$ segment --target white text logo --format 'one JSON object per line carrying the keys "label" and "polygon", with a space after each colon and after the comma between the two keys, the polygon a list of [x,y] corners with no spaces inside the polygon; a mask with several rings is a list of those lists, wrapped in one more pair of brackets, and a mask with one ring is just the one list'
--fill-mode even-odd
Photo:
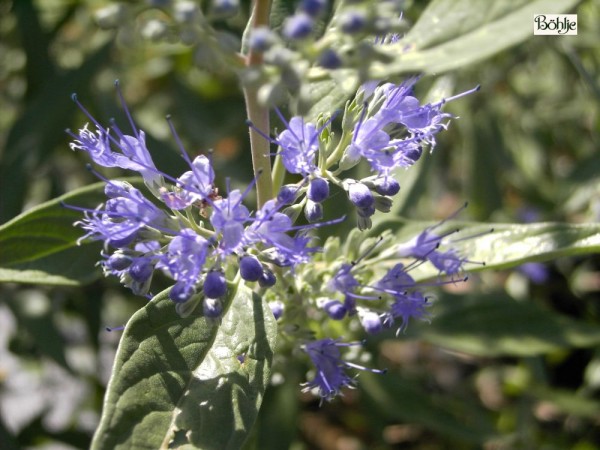
{"label": "white text logo", "polygon": [[533,23],[534,35],[577,35],[577,14],[534,14]]}

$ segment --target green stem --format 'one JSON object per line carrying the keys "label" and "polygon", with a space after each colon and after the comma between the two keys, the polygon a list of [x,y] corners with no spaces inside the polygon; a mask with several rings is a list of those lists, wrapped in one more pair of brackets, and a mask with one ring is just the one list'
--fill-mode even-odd
{"label": "green stem", "polygon": [[[259,208],[273,197],[273,193],[270,154],[270,142],[250,127],[250,141],[253,167],[254,173],[257,178],[257,207]],[[269,113],[268,108],[260,104],[257,97],[258,90],[257,86],[243,86],[248,119],[256,128],[267,134],[270,132]],[[269,17],[271,4],[270,0],[254,0],[252,5],[251,28],[269,25]],[[253,66],[262,64],[262,55],[249,49],[246,59],[246,66]]]}

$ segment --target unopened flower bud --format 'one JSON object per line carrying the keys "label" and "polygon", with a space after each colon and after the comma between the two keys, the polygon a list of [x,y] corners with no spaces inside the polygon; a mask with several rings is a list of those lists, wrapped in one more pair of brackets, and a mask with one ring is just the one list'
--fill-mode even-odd
{"label": "unopened flower bud", "polygon": [[212,6],[211,11],[213,15],[219,18],[224,18],[233,16],[238,13],[239,7],[239,0],[212,0]]}
{"label": "unopened flower bud", "polygon": [[348,184],[347,190],[350,201],[355,205],[360,208],[367,208],[371,207],[374,203],[374,199],[373,195],[369,189],[365,184],[358,182]]}
{"label": "unopened flower bud", "polygon": [[343,303],[337,300],[328,300],[323,306],[323,308],[330,318],[337,320],[341,320],[346,316],[347,310]]}
{"label": "unopened flower bud", "polygon": [[382,324],[380,316],[376,313],[371,311],[359,311],[359,319],[363,327],[368,334],[375,334],[379,333],[382,329]]}
{"label": "unopened flower bud", "polygon": [[254,51],[263,52],[267,51],[276,41],[276,37],[272,31],[267,27],[263,26],[252,29],[250,35],[248,43],[249,47]]}
{"label": "unopened flower bud", "polygon": [[363,30],[366,25],[367,21],[366,17],[364,13],[359,11],[347,11],[342,14],[339,19],[340,25],[341,30],[345,33],[351,34],[356,33]]}
{"label": "unopened flower bud", "polygon": [[309,199],[306,204],[304,208],[304,212],[306,219],[310,222],[314,222],[320,220],[323,216],[323,212],[321,204],[313,201]]}
{"label": "unopened flower bud", "polygon": [[343,62],[339,55],[334,50],[330,49],[325,49],[319,56],[317,60],[317,64],[327,69],[336,69],[342,66]]}
{"label": "unopened flower bud", "polygon": [[311,200],[315,202],[319,203],[326,199],[329,195],[329,185],[328,181],[322,178],[314,178],[310,183],[308,188],[307,197]]}
{"label": "unopened flower bud", "polygon": [[204,298],[203,303],[203,312],[205,317],[215,319],[220,317],[223,311],[223,307],[221,301],[215,298]]}
{"label": "unopened flower bud", "polygon": [[195,292],[193,288],[189,285],[185,283],[178,282],[170,289],[169,296],[172,301],[176,303],[183,303],[187,301]]}
{"label": "unopened flower bud", "polygon": [[277,195],[277,199],[279,203],[286,205],[287,204],[292,204],[294,201],[299,188],[295,185],[283,185]]}
{"label": "unopened flower bud", "polygon": [[326,0],[302,0],[300,7],[301,10],[314,17],[319,15],[323,11],[326,6],[327,2]]}
{"label": "unopened flower bud", "polygon": [[261,276],[258,281],[260,286],[263,287],[269,287],[274,286],[277,280],[276,277],[271,270],[265,268]]}
{"label": "unopened flower bud", "polygon": [[301,12],[286,19],[283,26],[283,34],[286,38],[294,40],[306,38],[311,34],[314,26],[314,21],[308,14]]}
{"label": "unopened flower bud", "polygon": [[226,294],[227,288],[226,280],[224,274],[219,271],[210,271],[206,276],[203,287],[205,296],[212,298],[217,298],[221,297]]}
{"label": "unopened flower bud", "polygon": [[131,265],[132,259],[120,253],[115,253],[109,257],[106,263],[106,265],[110,270],[115,271],[121,271],[127,269]]}
{"label": "unopened flower bud", "polygon": [[239,263],[240,269],[240,275],[244,280],[253,282],[258,281],[261,277],[263,273],[263,268],[261,263],[255,256],[251,255],[246,255],[241,258]]}
{"label": "unopened flower bud", "polygon": [[275,319],[278,320],[283,315],[284,309],[284,304],[280,301],[274,301],[269,303],[269,306],[272,312]]}
{"label": "unopened flower bud", "polygon": [[389,196],[393,196],[399,192],[400,186],[398,182],[391,177],[388,176],[379,178],[373,181],[374,186],[377,193],[381,195]]}

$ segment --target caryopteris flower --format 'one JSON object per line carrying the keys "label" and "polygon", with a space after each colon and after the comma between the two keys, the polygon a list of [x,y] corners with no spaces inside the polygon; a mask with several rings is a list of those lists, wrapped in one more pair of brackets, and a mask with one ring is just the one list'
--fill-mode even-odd
{"label": "caryopteris flower", "polygon": [[[315,369],[313,379],[304,385],[306,390],[315,390],[322,400],[330,400],[355,383],[348,369],[377,371],[343,360],[341,349],[358,345],[327,337],[310,341],[314,333],[310,320],[337,321],[335,328],[354,320],[369,335],[391,328],[402,333],[412,320],[429,320],[429,288],[467,280],[462,274],[469,261],[456,244],[463,239],[447,239],[458,230],[438,232],[444,222],[428,227],[406,242],[398,244],[389,234],[366,248],[346,246],[346,254],[335,256],[325,240],[324,249],[314,244],[313,229],[342,222],[343,218],[321,222],[327,203],[337,196],[355,213],[359,230],[370,228],[372,216],[378,211],[385,213],[392,210],[392,197],[400,191],[396,170],[414,165],[425,150],[435,147],[437,133],[446,128],[452,116],[442,111],[443,105],[474,90],[434,103],[422,104],[413,93],[414,78],[400,84],[369,82],[362,86],[354,99],[346,105],[340,131],[333,122],[336,112],[326,110],[312,122],[301,116],[290,117],[289,122],[276,110],[285,128],[272,138],[267,130],[255,130],[276,147],[278,169],[289,174],[288,184],[282,185],[283,177],[274,177],[277,195],[252,211],[243,202],[262,174],[258,172],[245,190],[231,189],[227,178],[225,190],[220,192],[210,155],[188,155],[169,118],[168,123],[188,170],[178,177],[161,172],[153,163],[144,132],[136,127],[119,90],[119,96],[133,132],[125,135],[112,120],[110,128],[104,127],[73,97],[96,129],[85,126],[76,134],[69,131],[74,140],[70,148],[86,152],[99,166],[125,169],[139,173],[148,189],[148,198],[138,186],[96,175],[105,181],[106,202],[94,209],[73,207],[84,212],[84,218],[76,223],[86,231],[82,238],[104,242],[101,264],[105,274],[116,276],[136,294],[150,296],[154,275],[158,270],[174,281],[168,294],[182,318],[201,305],[205,317],[218,320],[227,306],[226,297],[233,283],[247,283],[264,296],[283,331],[289,316],[305,322],[300,341]],[[302,1],[298,12],[284,24],[284,34],[290,39],[301,39],[313,33],[314,20],[325,9],[325,1]],[[254,51],[269,52],[279,39],[264,28],[250,35],[250,45]],[[366,26],[358,17],[347,16],[344,32],[354,33]],[[344,173],[361,163],[373,172],[362,179]],[[426,265],[436,269],[428,281],[422,282],[414,272]],[[309,224],[295,224],[302,211]],[[220,2],[232,6],[238,2]]]}
{"label": "caryopteris flower", "polygon": [[308,355],[315,368],[315,374],[312,380],[304,384],[304,391],[315,389],[323,400],[329,401],[339,394],[344,387],[353,387],[356,381],[345,372],[349,369],[365,370],[377,373],[384,373],[384,371],[369,369],[360,365],[349,362],[342,359],[340,348],[361,345],[360,343],[344,343],[330,338],[320,339],[305,344],[303,348]]}
{"label": "caryopteris flower", "polygon": [[[87,232],[81,239],[101,240],[105,243],[103,267],[106,275],[115,275],[137,294],[148,295],[154,271],[158,269],[174,280],[169,296],[175,303],[185,303],[197,295],[217,300],[227,293],[226,273],[236,273],[220,269],[235,266],[244,280],[258,283],[262,288],[272,287],[277,281],[274,271],[276,267],[293,267],[306,262],[318,248],[310,245],[309,230],[322,224],[295,226],[289,216],[279,211],[285,202],[270,200],[253,216],[243,202],[255,180],[244,191],[227,189],[226,196],[220,196],[215,186],[215,175],[210,158],[200,154],[192,160],[185,151],[169,119],[169,124],[182,155],[190,168],[177,179],[156,169],[146,145],[143,132],[137,130],[123,101],[123,105],[135,136],[124,135],[114,124],[112,129],[116,136],[100,125],[74,97],[77,103],[96,126],[97,132],[92,134],[85,126],[78,135],[69,133],[76,139],[71,148],[87,152],[96,163],[105,167],[118,167],[139,172],[155,198],[152,202],[136,187],[118,180],[111,181],[95,173],[106,182],[106,203],[95,209],[75,208],[84,212],[85,218],[77,223]],[[306,146],[290,132],[281,137],[283,144],[288,143],[288,158],[300,172],[314,170],[310,161],[316,151],[315,130],[309,126],[300,130],[294,128],[299,122],[293,121],[292,129],[310,135]],[[327,196],[327,181],[314,178],[314,196],[321,199]],[[213,318],[222,308],[221,301],[204,301],[203,307]],[[287,201],[292,202],[295,194],[292,190]],[[338,219],[324,224],[337,223]],[[297,159],[294,151],[301,153]]]}

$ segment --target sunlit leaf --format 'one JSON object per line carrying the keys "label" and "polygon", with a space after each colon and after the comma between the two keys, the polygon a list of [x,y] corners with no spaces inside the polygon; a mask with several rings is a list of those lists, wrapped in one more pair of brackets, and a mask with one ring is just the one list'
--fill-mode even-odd
{"label": "sunlit leaf", "polygon": [[540,13],[553,14],[565,12],[577,4],[578,0],[543,0],[511,2],[497,0],[492,2],[476,2],[445,0],[438,0],[430,3],[416,24],[406,36],[396,44],[385,47],[382,51],[394,57],[394,61],[390,63],[379,63],[372,66],[371,75],[372,79],[379,79],[407,72],[439,73],[463,67],[491,56],[509,47],[517,44],[533,36],[533,16]]}
{"label": "sunlit leaf", "polygon": [[255,421],[269,377],[272,355],[275,343],[276,325],[267,303],[242,284],[236,289],[230,286],[230,295],[227,301],[227,311],[220,321],[204,318],[201,306],[184,319],[179,317],[166,291],[160,294],[132,317],[123,334],[105,401],[103,415],[92,445],[93,450],[108,450],[137,448],[234,449],[240,448]]}
{"label": "sunlit leaf", "polygon": [[[502,224],[449,221],[434,232],[443,234],[453,230],[460,230],[446,238],[450,246],[459,250],[461,255],[476,264],[466,264],[465,269],[469,272],[511,268],[527,262],[552,260],[561,257],[596,253],[600,252],[600,223],[582,224],[552,223],[517,224]],[[436,223],[409,221],[397,219],[380,222],[372,232],[375,236],[387,227],[398,230],[396,234],[399,243],[417,235]],[[428,264],[423,264],[412,272],[416,279],[432,278],[439,274],[438,270]],[[394,254],[390,252],[390,259],[394,262]],[[442,244],[439,251],[444,251],[446,247]],[[458,242],[452,244],[453,239]]]}

